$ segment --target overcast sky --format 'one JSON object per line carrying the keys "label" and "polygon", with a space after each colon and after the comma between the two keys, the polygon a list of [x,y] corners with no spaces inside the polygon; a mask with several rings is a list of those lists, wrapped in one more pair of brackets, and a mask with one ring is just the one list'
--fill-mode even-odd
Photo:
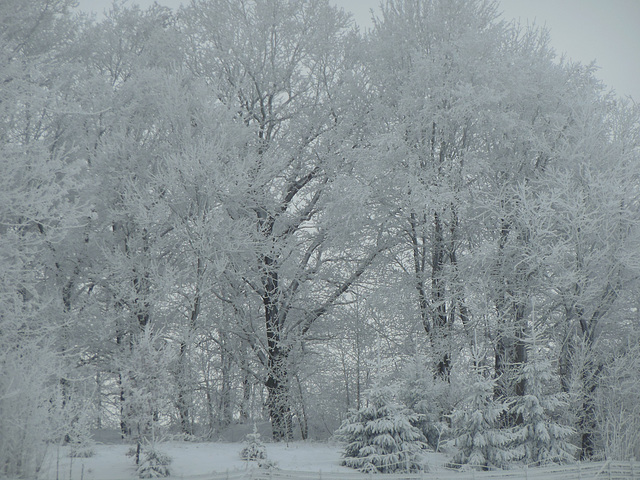
{"label": "overcast sky", "polygon": [[[558,54],[565,53],[571,59],[585,63],[595,60],[600,69],[596,75],[608,86],[612,88],[621,96],[631,95],[636,101],[640,101],[640,0],[499,0],[500,6],[506,20],[519,19],[523,24],[534,22],[538,25],[548,27],[551,31],[551,43]],[[378,6],[380,0],[329,0],[333,3],[353,13],[357,23],[365,26],[370,25],[370,9]],[[80,8],[85,11],[93,11],[100,13],[109,7],[111,0],[79,0]],[[171,7],[178,7],[185,0],[158,0],[158,3]],[[145,7],[152,4],[154,0],[129,0]]]}

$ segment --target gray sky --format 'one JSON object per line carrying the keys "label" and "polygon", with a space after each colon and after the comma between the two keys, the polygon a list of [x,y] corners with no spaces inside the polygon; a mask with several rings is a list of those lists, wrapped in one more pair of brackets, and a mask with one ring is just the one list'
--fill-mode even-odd
{"label": "gray sky", "polygon": [[[589,63],[594,60],[600,68],[597,75],[608,87],[612,88],[621,96],[631,95],[636,101],[640,101],[640,0],[498,0],[505,20],[518,19],[524,24],[531,23],[541,26],[547,26],[551,32],[551,43],[558,54],[566,53],[569,58],[584,63]],[[370,9],[378,6],[380,0],[331,0],[332,3],[352,12],[357,23],[365,26],[370,25]],[[111,0],[79,0],[80,9],[100,13],[109,7]],[[158,0],[158,3],[172,7],[177,7],[186,0]],[[154,0],[129,0],[144,7],[152,4]]]}

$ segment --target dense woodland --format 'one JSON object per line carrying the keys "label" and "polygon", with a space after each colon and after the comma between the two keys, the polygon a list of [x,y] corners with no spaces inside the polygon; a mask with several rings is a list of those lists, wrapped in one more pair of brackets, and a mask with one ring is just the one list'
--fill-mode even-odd
{"label": "dense woodland", "polygon": [[[466,443],[474,428],[511,453],[484,455],[486,465],[598,458],[640,458],[640,118],[637,105],[613,96],[594,76],[594,67],[566,62],[550,49],[546,31],[503,22],[494,2],[476,0],[388,0],[376,11],[372,30],[359,31],[348,14],[323,0],[194,0],[177,11],[117,3],[100,19],[77,15],[72,0],[2,0],[0,14],[0,475],[29,475],[37,466],[45,444],[86,442],[92,428],[117,429],[133,443],[179,433],[186,439],[216,439],[231,425],[270,422],[273,440],[328,438],[341,426],[343,439],[367,409],[394,404],[434,449],[457,438],[459,464],[477,459]],[[523,433],[547,422],[552,433],[533,440]],[[472,413],[485,412],[486,425],[471,425]],[[562,453],[541,455],[545,445]]]}

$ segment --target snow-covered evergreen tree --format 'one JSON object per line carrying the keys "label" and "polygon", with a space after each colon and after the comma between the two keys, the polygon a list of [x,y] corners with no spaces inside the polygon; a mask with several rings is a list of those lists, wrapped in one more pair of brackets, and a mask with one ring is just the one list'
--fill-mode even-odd
{"label": "snow-covered evergreen tree", "polygon": [[399,385],[399,399],[407,408],[418,415],[417,421],[413,423],[424,435],[430,447],[437,451],[442,442],[447,440],[450,430],[445,417],[449,400],[451,384],[439,377],[434,378],[432,367],[433,362],[423,355],[416,354],[405,366]]}
{"label": "snow-covered evergreen tree", "polygon": [[154,444],[144,445],[142,457],[138,465],[136,470],[139,478],[145,479],[150,478],[161,478],[170,476],[171,474],[169,467],[172,460],[169,456],[157,450]]}
{"label": "snow-covered evergreen tree", "polygon": [[246,435],[245,443],[243,448],[240,453],[241,458],[248,461],[253,460],[257,461],[264,460],[267,458],[265,446],[260,439],[260,434],[258,433],[256,425],[254,423],[253,432]]}
{"label": "snow-covered evergreen tree", "polygon": [[367,472],[391,473],[396,472],[413,472],[423,470],[425,466],[421,453],[427,447],[424,436],[413,424],[417,421],[418,415],[403,408],[395,402],[393,388],[374,386],[368,393],[367,405],[351,413],[335,434],[345,443],[342,465]]}
{"label": "snow-covered evergreen tree", "polygon": [[535,464],[542,465],[550,463],[561,463],[573,461],[576,447],[568,442],[567,438],[574,432],[572,428],[559,424],[553,417],[553,413],[568,406],[566,394],[559,392],[549,391],[548,385],[552,378],[552,366],[548,357],[542,352],[540,342],[537,338],[536,328],[532,327],[530,335],[525,340],[527,344],[527,363],[522,367],[521,378],[525,383],[525,394],[516,398],[513,407],[521,422],[516,428],[514,442],[520,459],[527,464]]}
{"label": "snow-covered evergreen tree", "polygon": [[455,435],[455,446],[459,449],[452,461],[458,464],[467,464],[485,469],[494,468],[505,468],[516,455],[510,445],[513,438],[512,431],[500,428],[500,416],[508,409],[508,404],[504,400],[494,398],[495,380],[476,368],[470,379],[468,395],[466,400],[460,408],[455,410],[452,415],[452,422]]}

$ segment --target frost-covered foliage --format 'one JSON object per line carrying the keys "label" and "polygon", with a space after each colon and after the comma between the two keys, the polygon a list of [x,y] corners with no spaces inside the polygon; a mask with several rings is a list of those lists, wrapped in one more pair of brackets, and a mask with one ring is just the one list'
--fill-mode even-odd
{"label": "frost-covered foliage", "polygon": [[415,355],[405,366],[402,378],[399,384],[399,398],[403,404],[413,412],[418,413],[416,421],[412,422],[424,435],[430,447],[437,451],[450,432],[449,426],[444,419],[447,407],[451,385],[441,378],[434,378],[429,360],[425,356]]}
{"label": "frost-covered foliage", "polygon": [[244,460],[253,461],[265,460],[267,457],[265,446],[260,439],[260,434],[258,433],[256,425],[254,424],[253,432],[246,435],[245,443],[240,453],[240,457]]}
{"label": "frost-covered foliage", "polygon": [[[325,0],[201,0],[175,13],[158,5],[146,10],[120,1],[100,20],[75,16],[72,0],[0,0],[0,476],[35,478],[47,446],[68,441],[77,456],[89,454],[83,437],[90,427],[118,428],[134,443],[146,445],[169,424],[185,435],[216,436],[231,423],[270,420],[276,441],[289,438],[296,419],[302,437],[321,438],[334,430],[347,407],[362,405],[361,390],[369,385],[375,353],[394,361],[393,373],[417,325],[432,357],[423,371],[417,362],[394,398],[418,415],[405,415],[400,407],[374,402],[350,418],[350,462],[358,468],[384,469],[413,456],[417,427],[436,450],[450,435],[443,421],[456,405],[460,461],[501,466],[509,450],[496,421],[504,407],[480,387],[462,407],[456,375],[467,366],[471,326],[478,325],[473,344],[486,345],[502,394],[511,399],[523,359],[520,328],[531,319],[527,302],[537,300],[553,324],[551,360],[577,408],[566,408],[577,419],[583,457],[640,458],[639,366],[637,357],[617,357],[638,324],[640,289],[640,105],[615,101],[593,76],[594,67],[556,61],[545,32],[503,23],[494,0],[384,0],[369,34],[353,32],[348,15]],[[528,461],[541,456],[537,442],[562,441],[563,432],[535,431],[540,419],[555,419],[547,388],[518,399],[528,430],[520,430],[521,457]],[[434,367],[451,384],[430,379]],[[373,338],[384,332],[385,346],[373,346]],[[91,403],[96,414],[78,416]]]}
{"label": "frost-covered foliage", "polygon": [[156,446],[161,436],[160,419],[158,412],[166,409],[165,403],[170,396],[170,384],[169,369],[173,356],[163,344],[160,335],[152,332],[150,328],[146,328],[139,336],[128,356],[124,356],[124,361],[121,368],[121,387],[124,398],[122,419],[124,428],[136,444],[133,455],[140,478],[148,478],[169,476],[168,465],[171,459],[158,451]]}
{"label": "frost-covered foliage", "polygon": [[[92,457],[95,453],[95,442],[91,435],[91,431],[95,424],[96,409],[91,401],[91,397],[83,386],[66,385],[63,389],[64,406],[63,411],[64,416],[68,425],[64,430],[64,442],[70,446],[69,456],[79,458],[87,458]],[[75,382],[82,383],[76,379]]]}
{"label": "frost-covered foliage", "polygon": [[78,204],[72,190],[81,187],[71,146],[65,143],[60,112],[73,108],[73,102],[64,100],[58,88],[71,73],[54,60],[69,29],[64,17],[73,2],[69,0],[32,1],[3,0],[0,4],[0,150],[0,477],[18,478],[36,478],[49,445],[61,437],[68,425],[61,406],[60,382],[67,359],[60,354],[62,324],[68,321],[57,281],[62,262],[58,254],[69,230],[80,225]]}
{"label": "frost-covered foliage", "polygon": [[508,405],[505,401],[494,398],[495,380],[476,370],[469,380],[470,384],[466,400],[461,407],[455,410],[452,415],[452,422],[455,435],[455,446],[459,449],[452,461],[458,464],[468,464],[475,467],[490,468],[505,468],[515,456],[515,452],[509,447],[513,439],[513,433],[509,430],[500,428],[500,421],[502,414],[507,410]]}
{"label": "frost-covered foliage", "polygon": [[425,466],[421,453],[427,446],[423,434],[412,424],[417,422],[419,416],[403,408],[394,401],[394,395],[391,388],[374,386],[368,394],[367,406],[351,413],[335,434],[345,443],[342,464],[361,471],[375,473],[412,472],[423,470]]}
{"label": "frost-covered foliage", "polygon": [[[51,405],[51,385],[55,372],[55,358],[52,351],[38,342],[25,339],[23,345],[15,345],[0,352],[0,477],[36,476],[46,453],[45,441],[51,439],[53,424],[48,421]],[[0,321],[0,326],[6,326],[5,322]]]}
{"label": "frost-covered foliage", "polygon": [[160,425],[157,412],[165,410],[172,393],[172,384],[168,369],[174,357],[171,351],[164,345],[161,336],[147,328],[138,337],[130,352],[123,356],[121,367],[121,386],[124,398],[123,407],[123,418],[125,427],[132,438],[142,443],[155,442],[159,433],[158,429]]}
{"label": "frost-covered foliage", "polygon": [[[82,418],[80,422],[77,421],[72,425],[71,432],[68,442],[71,448],[69,455],[76,458],[88,458],[95,455],[95,443],[87,430],[83,428],[86,424]],[[76,423],[80,423],[80,428],[76,428]]]}
{"label": "frost-covered foliage", "polygon": [[139,478],[158,478],[171,476],[169,466],[172,460],[168,455],[160,452],[153,445],[148,445],[143,448],[142,457],[136,471]]}
{"label": "frost-covered foliage", "polygon": [[533,330],[532,335],[527,339],[528,345],[527,351],[528,359],[522,368],[520,379],[525,381],[525,394],[514,399],[513,409],[521,421],[515,429],[514,444],[516,451],[517,457],[527,464],[542,465],[552,463],[565,463],[573,460],[576,447],[567,441],[574,432],[572,428],[558,423],[554,418],[554,413],[568,406],[567,396],[563,393],[548,388],[553,377],[551,363],[545,353],[540,350],[540,345]]}
{"label": "frost-covered foliage", "polygon": [[630,458],[640,458],[640,344],[636,344],[619,355],[611,362],[605,366],[600,378],[600,383],[597,396],[597,419],[603,442],[605,458],[612,460],[626,460]]}

